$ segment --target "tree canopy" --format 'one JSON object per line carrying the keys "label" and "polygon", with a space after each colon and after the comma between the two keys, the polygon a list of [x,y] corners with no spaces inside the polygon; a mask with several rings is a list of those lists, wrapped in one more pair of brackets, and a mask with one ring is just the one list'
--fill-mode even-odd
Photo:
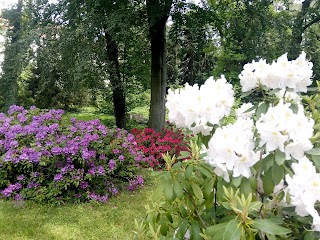
{"label": "tree canopy", "polygon": [[287,52],[290,59],[296,58],[302,50],[314,63],[314,80],[319,80],[320,74],[319,44],[320,0],[305,0],[300,4],[290,0],[203,0],[198,3],[185,0],[116,0],[105,1],[99,0],[63,0],[53,3],[47,0],[19,0],[14,7],[2,11],[1,26],[6,29],[6,39],[0,84],[0,107],[4,110],[14,103],[27,106],[36,105],[42,108],[60,108],[69,110],[88,105],[94,105],[104,112],[113,113],[118,127],[125,128],[127,113],[139,103],[137,96],[143,92],[151,92],[149,126],[159,131],[165,122],[165,100],[167,89],[172,86],[178,86],[186,83],[193,84],[201,84],[211,75],[218,77],[223,73],[232,84],[238,84],[240,71],[244,64],[254,59],[264,58],[269,61]]}

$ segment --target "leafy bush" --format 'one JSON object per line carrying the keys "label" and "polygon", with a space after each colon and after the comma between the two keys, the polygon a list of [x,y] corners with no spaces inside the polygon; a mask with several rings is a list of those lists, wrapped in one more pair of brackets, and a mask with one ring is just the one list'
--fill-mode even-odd
{"label": "leafy bush", "polygon": [[162,155],[168,153],[172,155],[180,156],[180,151],[188,151],[188,141],[191,136],[183,133],[181,129],[177,129],[173,127],[168,126],[163,128],[161,132],[156,132],[150,128],[146,128],[142,130],[136,128],[132,130],[132,135],[134,133],[137,144],[142,152],[144,153],[145,159],[149,166],[155,169],[163,169],[165,166],[165,162]]}
{"label": "leafy bush", "polygon": [[118,190],[127,187],[130,191],[143,184],[143,176],[137,176],[139,162],[143,157],[138,148],[133,135],[121,129],[110,129],[101,124],[99,120],[93,120],[85,122],[72,119],[69,126],[60,125],[61,118],[63,114],[63,110],[54,110],[42,111],[32,106],[29,111],[19,106],[11,106],[7,115],[1,112],[0,120],[0,197],[18,200],[23,199],[30,199],[42,202],[52,202],[69,201],[80,202],[93,200],[100,202],[106,202],[110,196],[117,194]]}
{"label": "leafy bush", "polygon": [[[223,76],[216,80],[210,78],[200,87],[196,85],[169,92],[166,105],[169,110],[169,120],[178,126],[190,128],[200,141],[190,144],[191,153],[182,152],[182,157],[190,156],[188,160],[178,163],[174,156],[164,156],[168,169],[155,173],[160,177],[155,199],[161,199],[153,208],[148,209],[146,219],[141,225],[137,224],[137,237],[144,235],[153,239],[213,239],[217,240],[232,239],[236,240],[249,239],[320,239],[320,217],[319,213],[320,189],[320,148],[316,148],[312,143],[319,144],[319,135],[314,137],[314,129],[319,128],[301,103],[300,93],[307,91],[312,82],[312,63],[306,59],[306,54],[302,53],[296,60],[288,61],[286,54],[270,64],[263,60],[246,64],[239,77],[244,97],[256,91],[261,103],[245,103],[235,111],[231,111],[234,101],[234,92],[231,86]],[[320,115],[315,107],[317,97],[305,97],[314,118]],[[222,126],[221,120],[230,114],[235,114],[235,122]]]}

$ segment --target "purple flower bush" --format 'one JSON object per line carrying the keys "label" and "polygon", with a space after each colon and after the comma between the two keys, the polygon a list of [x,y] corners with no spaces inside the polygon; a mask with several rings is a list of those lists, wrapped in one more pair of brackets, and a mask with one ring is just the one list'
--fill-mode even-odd
{"label": "purple flower bush", "polygon": [[20,200],[27,199],[43,202],[55,202],[64,201],[83,202],[92,200],[105,203],[112,195],[118,194],[118,190],[125,189],[133,190],[144,184],[142,176],[137,175],[139,162],[143,160],[143,156],[136,144],[134,136],[121,129],[110,129],[101,124],[99,120],[92,120],[87,122],[70,119],[71,123],[68,127],[61,125],[62,110],[51,110],[43,111],[33,107],[27,110],[20,106],[12,105],[6,114],[0,112],[0,198]]}

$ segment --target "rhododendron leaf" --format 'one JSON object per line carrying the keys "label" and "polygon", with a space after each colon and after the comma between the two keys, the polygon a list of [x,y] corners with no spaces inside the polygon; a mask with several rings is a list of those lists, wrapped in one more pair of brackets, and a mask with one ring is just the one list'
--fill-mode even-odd
{"label": "rhododendron leaf", "polygon": [[274,183],[272,179],[272,169],[270,169],[262,176],[263,184],[263,188],[264,192],[266,195],[270,195],[273,192],[275,184]]}
{"label": "rhododendron leaf", "polygon": [[243,177],[242,176],[238,176],[240,177],[232,178],[232,181],[231,181],[233,185],[237,188],[240,186],[241,182]]}
{"label": "rhododendron leaf", "polygon": [[275,156],[274,154],[270,154],[268,155],[260,161],[262,164],[261,168],[263,169],[261,170],[265,172],[268,171],[274,164],[275,159],[274,161]]}
{"label": "rhododendron leaf", "polygon": [[307,87],[307,91],[309,92],[316,91],[320,88],[318,87]]}
{"label": "rhododendron leaf", "polygon": [[255,219],[253,222],[253,227],[265,233],[275,235],[283,235],[288,234],[292,232],[290,229],[280,226],[269,219]]}
{"label": "rhododendron leaf", "polygon": [[173,182],[173,186],[174,192],[179,199],[182,199],[184,194],[183,187],[181,183],[175,179]]}
{"label": "rhododendron leaf", "polygon": [[294,112],[292,113],[297,114],[299,109],[299,105],[294,103],[291,103],[290,107],[289,108]]}
{"label": "rhododendron leaf", "polygon": [[252,211],[258,211],[262,205],[262,203],[258,201],[254,201],[256,202],[251,202],[249,205],[248,210],[250,214],[251,212]]}
{"label": "rhododendron leaf", "polygon": [[190,152],[186,151],[181,151],[180,154],[181,159],[182,158],[186,158],[190,157]]}
{"label": "rhododendron leaf", "polygon": [[212,194],[208,195],[205,199],[205,203],[204,201],[205,206],[207,209],[211,209],[211,208],[213,205],[214,198],[214,194],[212,191]]}
{"label": "rhododendron leaf", "polygon": [[164,189],[164,185],[162,184],[160,184],[153,193],[153,199],[156,201],[160,199],[163,195]]}
{"label": "rhododendron leaf", "polygon": [[194,221],[194,222],[191,223],[191,233],[192,239],[196,240],[200,240],[202,239],[200,235],[201,231],[200,227],[198,223]]}
{"label": "rhododendron leaf", "polygon": [[248,96],[252,94],[255,90],[250,90],[252,91],[242,92],[242,94],[241,92],[240,99]]}
{"label": "rhododendron leaf", "polygon": [[181,219],[181,220],[178,225],[178,229],[177,227],[178,230],[175,236],[179,238],[180,239],[184,239],[185,234],[187,230],[189,224],[187,220],[185,219]]}
{"label": "rhododendron leaf", "polygon": [[313,127],[314,129],[319,130],[320,128],[320,124],[315,124]]}
{"label": "rhododendron leaf", "polygon": [[313,155],[320,155],[320,148],[314,148],[305,152],[308,154]]}
{"label": "rhododendron leaf", "polygon": [[213,190],[214,180],[215,182],[214,178],[212,178],[204,185],[203,190],[203,194],[205,199],[206,199],[210,198],[210,194],[211,195],[213,194]]}
{"label": "rhododendron leaf", "polygon": [[185,178],[188,179],[189,179],[193,172],[194,167],[191,165],[189,165],[186,169],[185,174]]}
{"label": "rhododendron leaf", "polygon": [[179,209],[182,217],[185,218],[188,216],[188,213],[185,207],[186,206],[180,205]]}
{"label": "rhododendron leaf", "polygon": [[169,227],[167,221],[165,221],[162,217],[159,222],[160,226],[161,226],[160,229],[160,233],[165,236],[169,230]]}
{"label": "rhododendron leaf", "polygon": [[226,226],[225,231],[223,235],[223,240],[240,240],[241,238],[241,231],[239,226],[240,226],[238,221],[234,219],[230,221],[229,221]]}
{"label": "rhododendron leaf", "polygon": [[263,103],[261,103],[258,107],[256,111],[256,115],[258,119],[259,118],[261,117],[261,114],[265,114],[267,110],[267,105],[264,101]]}
{"label": "rhododendron leaf", "polygon": [[285,160],[285,153],[280,151],[281,150],[277,150],[275,154],[275,160],[277,164],[278,165],[280,166],[281,165],[285,162],[286,158]]}
{"label": "rhododendron leaf", "polygon": [[312,155],[311,158],[315,165],[318,167],[320,166],[320,156],[318,155]]}
{"label": "rhododendron leaf", "polygon": [[192,189],[195,196],[200,200],[204,199],[203,198],[203,193],[201,189],[197,184],[193,183],[192,185]]}
{"label": "rhododendron leaf", "polygon": [[274,89],[268,92],[269,96],[270,95],[277,93],[282,89],[279,88],[275,88],[277,89]]}
{"label": "rhododendron leaf", "polygon": [[284,179],[284,169],[282,165],[280,166],[276,164],[274,166],[273,164],[272,171],[272,178],[273,182],[275,185],[279,184],[282,179]]}
{"label": "rhododendron leaf", "polygon": [[318,234],[320,233],[316,233],[309,231],[308,230],[304,236],[303,240],[315,240],[319,239],[319,235],[316,239],[315,233],[316,234],[320,235]]}
{"label": "rhododendron leaf", "polygon": [[164,186],[164,193],[167,200],[170,201],[174,200],[174,195],[173,186],[171,182],[169,181],[165,181]]}
{"label": "rhododendron leaf", "polygon": [[250,179],[244,178],[243,179],[241,183],[240,188],[241,193],[245,195],[246,196],[248,196],[252,191],[251,184],[249,180]]}
{"label": "rhododendron leaf", "polygon": [[218,240],[222,240],[226,227],[228,223],[229,222],[225,222],[223,223],[215,224],[215,225],[208,227],[207,227],[205,231],[208,236],[212,237],[212,239]]}
{"label": "rhododendron leaf", "polygon": [[209,170],[202,166],[199,166],[198,168],[203,175],[207,177],[212,178],[213,176],[213,175]]}

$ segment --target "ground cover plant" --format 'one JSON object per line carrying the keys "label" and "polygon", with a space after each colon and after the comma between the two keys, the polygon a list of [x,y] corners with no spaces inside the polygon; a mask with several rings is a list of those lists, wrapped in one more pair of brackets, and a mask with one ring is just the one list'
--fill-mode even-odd
{"label": "ground cover plant", "polygon": [[106,202],[110,196],[118,194],[119,189],[125,188],[132,190],[143,184],[143,177],[137,174],[139,162],[144,158],[137,146],[133,135],[124,130],[118,129],[110,129],[101,124],[99,120],[79,121],[73,118],[67,126],[60,124],[63,110],[54,110],[42,111],[34,107],[27,110],[20,106],[10,106],[7,114],[1,113],[0,118],[0,152],[1,156],[0,179],[1,198],[19,200],[34,200],[42,202],[63,202],[67,201],[78,202],[91,201]]}
{"label": "ground cover plant", "polygon": [[300,94],[307,91],[312,82],[312,63],[306,59],[306,54],[302,53],[296,60],[288,61],[286,54],[270,64],[263,60],[246,64],[239,77],[244,96],[258,91],[259,103],[245,103],[235,111],[235,122],[220,126],[222,119],[232,113],[231,109],[234,103],[234,92],[232,87],[223,76],[216,80],[210,78],[200,87],[186,84],[185,88],[169,91],[167,106],[169,110],[169,119],[179,127],[185,127],[197,134],[199,140],[190,144],[191,152],[182,152],[182,157],[190,157],[185,161],[177,163],[175,157],[165,156],[167,169],[155,174],[159,176],[159,186],[155,192],[157,197],[163,200],[148,210],[145,222],[141,223],[137,236],[146,236],[152,239],[232,239],[236,240],[249,239],[311,239],[319,239],[320,227],[319,205],[320,197],[319,149],[313,145],[320,141],[314,137],[314,113],[306,112],[301,102]]}

